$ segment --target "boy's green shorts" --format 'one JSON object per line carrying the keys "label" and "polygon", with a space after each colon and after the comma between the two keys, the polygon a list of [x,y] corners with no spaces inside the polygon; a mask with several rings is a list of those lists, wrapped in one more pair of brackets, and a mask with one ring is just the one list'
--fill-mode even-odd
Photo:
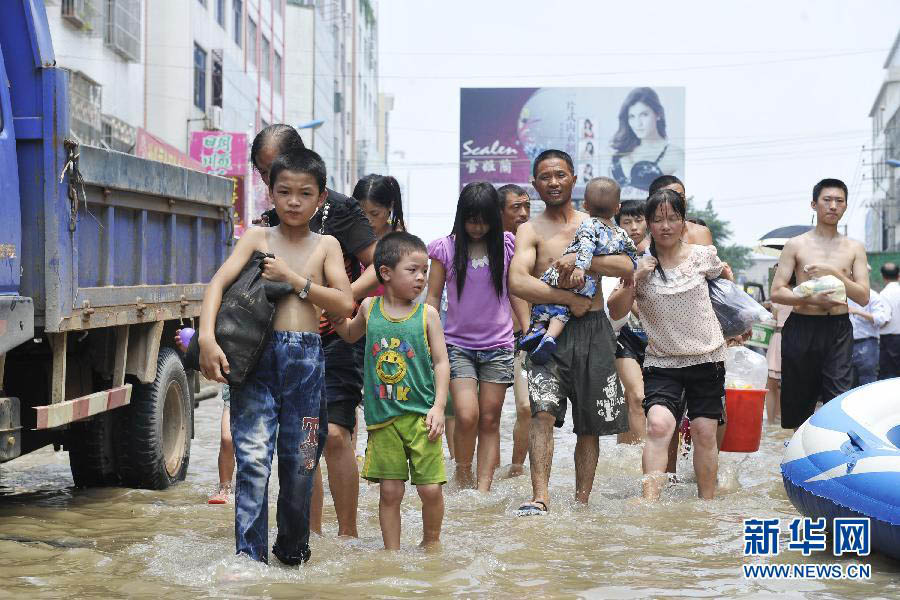
{"label": "boy's green shorts", "polygon": [[365,459],[361,475],[364,479],[375,482],[385,479],[405,481],[411,477],[411,484],[418,485],[447,483],[441,437],[430,442],[424,414],[408,413],[395,419],[385,426],[369,431]]}

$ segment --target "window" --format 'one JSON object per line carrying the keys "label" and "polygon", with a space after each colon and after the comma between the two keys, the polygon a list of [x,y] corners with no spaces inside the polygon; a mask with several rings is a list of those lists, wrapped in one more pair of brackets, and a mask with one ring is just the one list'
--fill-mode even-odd
{"label": "window", "polygon": [[276,52],[274,52],[273,61],[273,85],[275,93],[282,94],[282,57]]}
{"label": "window", "polygon": [[222,98],[223,92],[223,72],[221,51],[213,51],[212,59],[212,79],[211,83],[212,91],[211,104],[222,108],[223,104]]}
{"label": "window", "polygon": [[[272,0],[273,5],[274,9],[275,12],[280,15],[283,15],[283,6],[282,1],[284,0]],[[303,4],[302,1],[301,4]]]}
{"label": "window", "polygon": [[199,45],[195,44],[194,49],[194,89],[193,91],[194,105],[205,112],[206,106],[206,87],[207,53]]}
{"label": "window", "polygon": [[263,78],[269,80],[271,76],[270,70],[271,66],[270,61],[270,41],[264,36],[262,36],[262,40],[260,52],[260,71]]}
{"label": "window", "polygon": [[216,20],[219,25],[223,28],[225,28],[225,0],[216,0]]}
{"label": "window", "polygon": [[107,0],[107,16],[104,37],[105,45],[127,60],[135,62],[140,61],[141,27],[141,0]]}
{"label": "window", "polygon": [[257,27],[255,22],[250,18],[247,19],[247,51],[251,65],[258,66],[257,47]]}
{"label": "window", "polygon": [[102,137],[102,86],[79,71],[71,71],[69,78],[69,97],[70,131],[82,143],[98,145]]}
{"label": "window", "polygon": [[234,21],[233,38],[235,43],[238,47],[242,47],[243,19],[243,5],[242,0],[234,0],[232,5],[233,11]]}

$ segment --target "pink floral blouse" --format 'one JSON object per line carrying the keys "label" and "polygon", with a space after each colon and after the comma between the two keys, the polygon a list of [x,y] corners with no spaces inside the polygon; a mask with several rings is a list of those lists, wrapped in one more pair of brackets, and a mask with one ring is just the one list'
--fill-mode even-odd
{"label": "pink floral blouse", "polygon": [[644,365],[664,368],[680,368],[708,362],[725,361],[726,344],[709,296],[707,280],[718,278],[723,268],[714,246],[692,245],[688,258],[674,268],[665,270],[666,276],[665,282],[656,270],[642,281],[636,283],[636,302],[639,316],[649,338]]}

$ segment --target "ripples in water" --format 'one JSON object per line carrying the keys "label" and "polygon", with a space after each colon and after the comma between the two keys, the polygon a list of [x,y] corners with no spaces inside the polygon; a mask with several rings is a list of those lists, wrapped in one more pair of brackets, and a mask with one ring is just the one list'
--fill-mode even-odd
{"label": "ripples in water", "polygon": [[[698,501],[690,461],[680,459],[679,482],[667,486],[658,504],[640,503],[640,449],[603,439],[594,490],[588,506],[574,505],[574,441],[570,423],[557,432],[556,452],[551,480],[551,513],[546,517],[517,518],[512,515],[521,502],[530,498],[530,476],[497,480],[490,494],[445,487],[446,512],[440,550],[428,552],[416,547],[422,535],[419,498],[409,486],[403,508],[403,550],[390,553],[383,551],[377,516],[378,487],[362,481],[359,508],[360,539],[338,539],[333,509],[326,496],[324,537],[312,536],[313,560],[301,568],[263,565],[233,555],[233,506],[207,506],[206,497],[215,486],[221,402],[209,400],[198,409],[190,472],[185,483],[163,492],[120,489],[72,490],[66,455],[47,449],[3,466],[0,478],[0,575],[7,595],[33,597],[181,597],[273,598],[307,596],[322,598],[373,597],[614,598],[764,596],[839,598],[897,597],[900,593],[900,565],[878,557],[868,557],[874,574],[870,581],[749,581],[742,578],[743,519],[753,517],[791,518],[798,515],[785,497],[778,466],[788,433],[768,429],[760,451],[752,455],[722,454],[719,497],[711,502]],[[504,460],[509,458],[514,409],[509,397],[502,420]],[[785,550],[773,562],[851,562],[825,555],[807,557]],[[270,523],[274,525],[277,472],[274,468],[270,492]]]}

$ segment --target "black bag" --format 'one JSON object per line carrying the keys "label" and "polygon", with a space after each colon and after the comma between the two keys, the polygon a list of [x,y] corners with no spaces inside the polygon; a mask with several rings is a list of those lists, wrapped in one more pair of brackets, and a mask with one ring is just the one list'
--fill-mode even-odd
{"label": "black bag", "polygon": [[739,336],[749,331],[754,323],[770,320],[774,320],[771,314],[767,311],[748,294],[733,282],[723,278],[708,280],[709,292],[713,309],[722,329],[723,335],[726,339]]}
{"label": "black bag", "polygon": [[[282,297],[293,292],[292,286],[285,282],[274,282],[262,278],[263,259],[274,255],[255,251],[237,278],[223,294],[215,325],[215,339],[225,354],[231,371],[225,376],[231,386],[238,387],[242,385],[250,371],[255,367],[271,334],[275,311],[275,302]],[[186,367],[199,370],[199,335],[195,333],[187,349],[184,363]]]}

